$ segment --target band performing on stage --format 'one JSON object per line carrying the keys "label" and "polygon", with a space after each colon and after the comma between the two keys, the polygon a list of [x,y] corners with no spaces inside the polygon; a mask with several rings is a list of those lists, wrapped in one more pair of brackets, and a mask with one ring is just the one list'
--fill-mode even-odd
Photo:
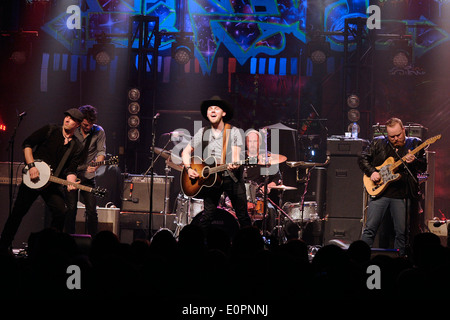
{"label": "band performing on stage", "polygon": [[[422,142],[418,137],[408,137],[401,119],[391,118],[385,123],[385,133],[377,126],[379,134],[370,144],[362,139],[334,137],[340,145],[351,148],[357,143],[355,157],[347,158],[348,162],[359,163],[360,179],[346,179],[355,185],[364,185],[361,211],[342,197],[337,205],[331,199],[333,192],[344,187],[333,179],[344,180],[347,176],[339,176],[340,168],[331,168],[336,151],[328,150],[327,157],[318,162],[310,161],[316,158],[299,161],[271,151],[269,147],[278,151],[280,144],[278,132],[282,130],[297,131],[280,123],[259,128],[242,129],[230,124],[233,117],[233,107],[216,95],[200,104],[200,112],[207,124],[191,136],[182,134],[183,146],[169,149],[168,145],[179,132],[169,132],[169,141],[163,148],[152,145],[151,152],[165,160],[166,172],[164,194],[150,192],[153,213],[163,214],[163,223],[159,227],[167,228],[167,215],[174,216],[172,230],[176,238],[185,226],[193,224],[200,226],[205,235],[219,228],[228,234],[231,241],[239,229],[252,226],[258,229],[266,243],[274,242],[282,244],[294,238],[304,240],[311,246],[321,246],[331,242],[346,246],[357,240],[362,240],[372,247],[387,215],[393,221],[394,249],[405,256],[411,235],[420,232],[424,222],[417,217],[420,204],[419,176],[428,170],[424,149],[439,139],[440,135]],[[82,194],[86,210],[85,216],[86,226],[83,232],[94,236],[98,229],[96,197],[105,195],[108,188],[116,187],[106,185],[96,186],[95,173],[99,167],[117,164],[117,157],[106,160],[106,135],[102,128],[95,124],[97,118],[96,109],[91,106],[84,106],[68,110],[62,128],[45,126],[26,139],[23,145],[26,165],[23,171],[23,180],[16,203],[1,235],[0,244],[4,247],[10,247],[23,218],[38,195],[42,195],[53,215],[51,226],[74,235],[77,210],[78,192]],[[172,184],[166,174],[172,169],[179,173],[180,188],[173,211],[169,212],[167,184]],[[340,234],[330,225],[343,216],[358,219],[362,222],[359,227],[341,226],[344,231]],[[123,194],[121,208],[128,213],[133,213],[133,205],[140,201],[133,197],[134,181],[128,184],[129,198]],[[324,178],[313,177],[317,168],[328,170],[328,184],[325,189],[318,184],[326,184]],[[281,164],[292,170],[288,173],[281,171]],[[149,211],[147,207],[140,206],[138,212]],[[312,242],[307,234],[316,231]],[[163,203],[163,210],[157,210],[159,201]],[[151,238],[153,231],[149,230],[146,237]],[[331,196],[328,202],[323,200],[327,195]],[[349,186],[348,192],[356,191]],[[155,229],[150,222],[149,229]],[[345,215],[338,213],[344,209]],[[291,181],[292,186],[284,182]]]}

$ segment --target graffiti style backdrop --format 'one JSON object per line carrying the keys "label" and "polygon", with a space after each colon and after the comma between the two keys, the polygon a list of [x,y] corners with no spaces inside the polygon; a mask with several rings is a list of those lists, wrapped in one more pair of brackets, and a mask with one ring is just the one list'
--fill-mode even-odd
{"label": "graffiti style backdrop", "polygon": [[[436,208],[448,216],[449,196],[445,184],[450,175],[446,160],[450,155],[447,146],[449,133],[449,42],[450,0],[411,1],[405,0],[381,0],[377,1],[351,0],[216,0],[143,1],[133,0],[79,0],[21,1],[5,0],[0,4],[1,54],[0,124],[7,130],[0,132],[1,148],[5,150],[17,124],[17,114],[25,110],[27,114],[16,133],[17,146],[29,132],[48,122],[60,122],[63,110],[83,104],[94,104],[100,111],[99,121],[108,133],[108,149],[113,154],[127,154],[127,92],[129,88],[129,70],[138,67],[128,56],[129,18],[140,15],[159,17],[159,31],[171,33],[186,32],[193,34],[194,56],[186,65],[177,65],[170,56],[174,38],[163,35],[159,49],[155,100],[145,101],[141,113],[141,139],[134,165],[123,169],[138,173],[147,170],[152,129],[156,131],[156,144],[165,144],[163,133],[184,127],[192,133],[194,120],[201,120],[198,109],[201,100],[217,94],[231,101],[236,111],[235,123],[244,129],[282,122],[292,128],[301,129],[304,119],[314,115],[314,108],[326,120],[327,135],[341,135],[347,130],[346,113],[342,103],[349,91],[344,92],[345,66],[345,51],[356,52],[357,34],[350,34],[348,48],[342,35],[347,19],[367,17],[366,10],[369,5],[379,5],[382,29],[377,34],[400,34],[408,39],[410,63],[403,67],[394,67],[389,55],[390,41],[378,41],[374,50],[365,52],[371,59],[370,86],[363,86],[362,95],[371,94],[370,104],[361,96],[360,116],[361,137],[371,139],[371,125],[393,116],[401,117],[405,123],[419,124],[427,128],[427,137],[441,133],[444,137],[429,149],[436,151],[437,162],[436,193]],[[105,66],[98,64],[92,56],[91,50],[102,33],[108,35],[115,49],[111,63]],[[308,45],[318,34],[330,46],[325,64],[317,65],[312,62]],[[70,29],[67,24],[74,14],[66,9],[73,4],[80,9],[80,29]],[[16,59],[11,59],[11,54],[19,45],[26,48],[25,54]],[[157,127],[153,129],[151,119],[157,110],[161,115]],[[19,159],[22,155],[16,146],[15,158]],[[2,161],[8,159],[8,152],[4,152]],[[37,32],[24,35],[20,30]]]}

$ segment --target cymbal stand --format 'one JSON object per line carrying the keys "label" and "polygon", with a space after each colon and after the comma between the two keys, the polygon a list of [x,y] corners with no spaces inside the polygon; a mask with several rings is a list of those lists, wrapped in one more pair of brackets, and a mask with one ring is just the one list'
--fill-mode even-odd
{"label": "cymbal stand", "polygon": [[282,215],[289,220],[294,223],[293,219],[281,208],[282,201],[284,190],[281,190],[280,195],[280,206],[275,203],[272,199],[268,198],[267,199],[275,208],[278,213],[278,218],[277,227],[276,225],[277,230],[278,244],[281,245],[283,244],[283,236],[282,232],[283,226],[281,222]]}
{"label": "cymbal stand", "polygon": [[308,186],[310,180],[312,168],[313,169],[315,168],[313,167],[309,168],[306,168],[306,175],[305,186],[304,191],[301,198],[301,222],[302,223],[298,224],[299,228],[299,233],[298,235],[299,239],[302,239],[304,229],[306,228],[306,224],[303,224],[304,218],[304,199],[306,195]]}
{"label": "cymbal stand", "polygon": [[168,165],[167,161],[166,159],[165,172],[165,190],[164,201],[163,224],[163,228],[166,228],[167,223],[166,222],[167,215],[168,211],[168,207],[169,195],[170,197],[168,190],[169,185],[168,182],[168,175],[171,169],[170,168]]}

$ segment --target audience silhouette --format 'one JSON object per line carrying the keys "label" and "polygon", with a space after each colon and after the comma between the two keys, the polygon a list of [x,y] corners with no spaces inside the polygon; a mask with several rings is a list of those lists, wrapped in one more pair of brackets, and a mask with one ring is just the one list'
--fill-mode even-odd
{"label": "audience silhouette", "polygon": [[[375,253],[362,241],[354,241],[346,250],[332,243],[315,247],[314,255],[304,240],[291,239],[285,243],[268,245],[256,227],[241,228],[231,241],[225,230],[211,229],[207,234],[197,225],[187,225],[180,232],[177,239],[169,229],[161,229],[149,240],[136,240],[130,244],[121,243],[117,235],[109,231],[100,231],[88,243],[83,239],[50,229],[31,234],[26,254],[13,254],[6,249],[0,253],[0,289],[2,299],[124,299],[143,298],[155,301],[219,301],[223,300],[280,301],[326,300],[331,299],[449,299],[450,285],[450,257],[449,250],[434,233],[421,233],[412,238],[410,255],[403,257],[381,251]],[[69,289],[66,282],[70,275],[67,270],[70,265],[77,265],[81,271],[81,290]],[[367,284],[369,266],[379,266],[381,288],[371,289]]]}

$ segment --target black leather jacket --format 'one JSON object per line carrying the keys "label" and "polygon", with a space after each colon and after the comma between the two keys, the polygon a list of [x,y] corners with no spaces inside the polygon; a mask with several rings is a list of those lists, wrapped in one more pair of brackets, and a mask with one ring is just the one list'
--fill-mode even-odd
{"label": "black leather jacket", "polygon": [[[415,155],[417,159],[413,162],[407,165],[415,179],[413,179],[403,165],[397,168],[396,172],[401,174],[402,178],[394,183],[391,183],[381,195],[382,196],[386,194],[395,194],[399,197],[417,197],[418,191],[417,174],[420,172],[425,172],[427,168],[427,164],[424,150],[422,149]],[[377,171],[376,167],[382,165],[388,157],[394,157],[395,161],[399,160],[389,143],[388,139],[381,137],[376,137],[358,159],[359,165],[364,174],[370,177],[373,172]],[[398,153],[401,158],[408,153],[408,150],[412,150],[421,144],[421,140],[417,138],[412,138],[407,138],[403,147],[399,148]],[[405,189],[401,192],[392,191],[392,188],[400,188],[398,187]],[[407,188],[402,188],[406,184]]]}

